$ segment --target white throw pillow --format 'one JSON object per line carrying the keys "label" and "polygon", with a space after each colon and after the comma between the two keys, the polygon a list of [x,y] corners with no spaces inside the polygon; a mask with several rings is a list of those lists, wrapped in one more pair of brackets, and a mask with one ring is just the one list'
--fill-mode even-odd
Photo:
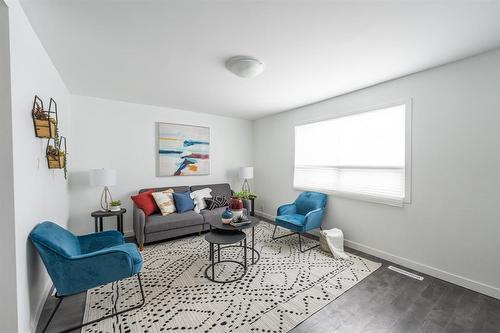
{"label": "white throw pillow", "polygon": [[207,207],[204,198],[211,198],[211,191],[213,191],[209,188],[205,188],[191,192],[190,196],[193,200],[195,205],[194,211],[198,213],[200,213],[201,210],[206,208]]}
{"label": "white throw pillow", "polygon": [[152,193],[152,195],[155,201],[160,209],[161,213],[163,216],[176,212],[176,209],[173,197],[173,194],[171,194],[175,191],[172,189],[168,189],[160,192],[156,192]]}

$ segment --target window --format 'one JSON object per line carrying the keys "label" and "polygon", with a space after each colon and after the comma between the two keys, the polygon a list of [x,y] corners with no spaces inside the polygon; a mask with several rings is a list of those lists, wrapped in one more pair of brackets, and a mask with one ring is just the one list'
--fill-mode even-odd
{"label": "window", "polygon": [[400,104],[378,109],[313,123],[295,126],[295,155],[294,188],[306,190],[318,190],[378,202],[401,206],[410,199],[410,134],[411,106],[409,102],[404,104]]}

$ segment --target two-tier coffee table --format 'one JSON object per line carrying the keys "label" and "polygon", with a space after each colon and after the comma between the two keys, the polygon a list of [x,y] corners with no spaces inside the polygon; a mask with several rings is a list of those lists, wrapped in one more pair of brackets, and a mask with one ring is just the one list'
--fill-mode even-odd
{"label": "two-tier coffee table", "polygon": [[[209,249],[210,253],[211,264],[205,269],[205,277],[211,281],[221,283],[228,283],[237,281],[245,276],[247,269],[247,248],[246,244],[247,242],[245,233],[241,231],[226,231],[218,229],[214,229],[205,235],[205,239],[210,245]],[[218,280],[215,275],[215,266],[221,263],[233,263],[242,267],[243,271],[241,275],[232,279],[222,280]],[[243,263],[235,260],[222,260],[220,253],[221,245],[226,245],[224,248],[230,247],[239,242],[244,242],[243,250]],[[215,252],[215,244],[218,248],[216,256]],[[211,275],[207,274],[210,269],[211,271]]]}
{"label": "two-tier coffee table", "polygon": [[[255,238],[254,240],[255,232],[255,227],[260,223],[260,219],[252,216],[248,216],[248,219],[252,222],[236,227],[229,224],[224,224],[221,220],[214,222],[210,222],[210,230],[215,229],[222,230],[226,232],[237,231],[242,231],[246,229],[251,229],[251,246],[246,246],[251,252],[251,264],[255,264],[259,261],[260,257],[260,253],[255,249]],[[222,248],[233,247],[244,247],[240,242],[240,245],[231,245],[225,246]],[[220,254],[220,246],[218,246],[218,254]]]}

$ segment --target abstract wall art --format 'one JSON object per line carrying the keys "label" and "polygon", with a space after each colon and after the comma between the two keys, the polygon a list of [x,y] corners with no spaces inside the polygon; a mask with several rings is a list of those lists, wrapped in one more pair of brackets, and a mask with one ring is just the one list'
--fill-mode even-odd
{"label": "abstract wall art", "polygon": [[201,175],[210,175],[210,129],[207,127],[194,126],[178,124],[162,123],[157,123],[157,145],[158,149],[157,166],[157,176],[178,176]]}

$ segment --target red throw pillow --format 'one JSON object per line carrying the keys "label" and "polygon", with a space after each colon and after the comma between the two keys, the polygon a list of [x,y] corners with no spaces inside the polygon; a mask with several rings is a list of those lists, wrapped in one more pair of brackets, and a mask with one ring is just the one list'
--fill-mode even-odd
{"label": "red throw pillow", "polygon": [[142,209],[145,215],[148,216],[158,211],[159,209],[152,195],[152,193],[155,191],[151,189],[151,190],[146,191],[134,196],[131,196],[131,198],[136,205],[141,209]]}

